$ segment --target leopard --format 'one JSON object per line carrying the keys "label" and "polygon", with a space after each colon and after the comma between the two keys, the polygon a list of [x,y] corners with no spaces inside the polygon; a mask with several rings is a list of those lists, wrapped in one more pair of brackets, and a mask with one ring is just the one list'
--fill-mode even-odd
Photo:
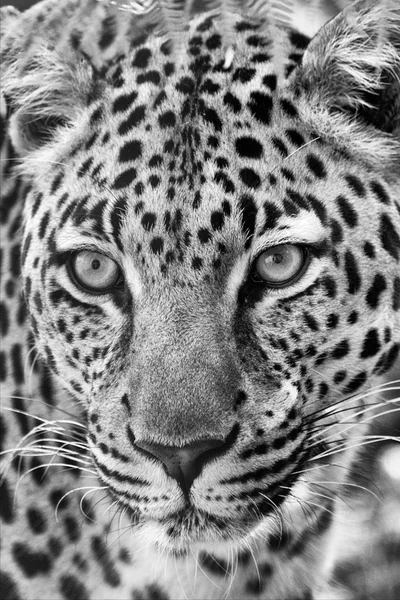
{"label": "leopard", "polygon": [[312,34],[299,27],[302,2],[284,2],[285,19],[272,2],[219,2],[192,13],[184,2],[112,2],[92,0],[43,0],[23,13],[11,7],[2,8],[2,153],[1,256],[2,272],[0,378],[2,384],[1,595],[6,600],[162,600],[197,599],[332,600],[351,598],[338,579],[344,548],[361,543],[352,530],[357,508],[351,512],[352,477],[362,443],[372,441],[370,426],[375,412],[391,409],[381,398],[382,382],[398,359],[400,342],[400,9],[396,0],[356,0]]}

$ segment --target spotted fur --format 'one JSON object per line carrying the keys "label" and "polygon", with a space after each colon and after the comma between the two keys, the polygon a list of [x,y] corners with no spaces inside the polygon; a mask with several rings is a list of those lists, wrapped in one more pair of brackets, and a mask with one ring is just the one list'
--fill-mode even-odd
{"label": "spotted fur", "polygon": [[[5,9],[2,18],[4,156],[8,157],[2,189],[3,263],[1,378],[6,409],[1,422],[7,451],[2,486],[3,552],[2,585],[10,599],[246,598],[340,598],[332,588],[347,500],[341,494],[360,439],[367,433],[371,387],[397,362],[400,345],[400,112],[399,108],[400,14],[396,1],[358,2],[327,25],[313,40],[290,27],[234,16],[235,44],[232,60],[227,64],[224,31],[213,12],[194,17],[182,38],[184,60],[177,61],[165,36],[143,33],[140,19],[98,2],[45,0],[25,13]],[[288,286],[269,287],[257,275],[255,264],[262,253],[281,244],[299,245],[307,258],[303,272]],[[119,265],[121,276],[105,293],[91,293],[77,281],[73,258],[81,250],[99,252]]]}

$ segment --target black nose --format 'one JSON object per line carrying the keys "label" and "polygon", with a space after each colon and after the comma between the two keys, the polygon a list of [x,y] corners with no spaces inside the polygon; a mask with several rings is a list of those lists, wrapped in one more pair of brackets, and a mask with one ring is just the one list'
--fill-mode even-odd
{"label": "black nose", "polygon": [[136,441],[135,445],[146,452],[159,460],[164,464],[169,475],[177,481],[186,495],[187,495],[194,480],[198,475],[204,464],[214,456],[213,450],[225,444],[225,441],[212,439],[201,440],[185,446],[179,447],[154,444],[143,441]]}

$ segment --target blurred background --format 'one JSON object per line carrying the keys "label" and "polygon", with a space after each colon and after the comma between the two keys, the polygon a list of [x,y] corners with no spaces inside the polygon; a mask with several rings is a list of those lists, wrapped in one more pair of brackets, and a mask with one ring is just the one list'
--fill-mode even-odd
{"label": "blurred background", "polygon": [[[338,583],[344,586],[339,600],[400,600],[400,417],[400,361],[387,377],[388,387],[397,388],[382,394],[382,398],[399,399],[395,404],[388,403],[387,410],[396,409],[375,421],[371,434],[379,436],[387,436],[387,440],[367,446],[363,451],[361,465],[353,475],[353,482],[360,487],[354,489],[359,502],[353,514],[354,525],[359,527],[358,545],[356,550],[350,548],[338,567],[336,574]],[[348,0],[320,0],[322,10],[327,20],[334,16],[344,5],[349,4]],[[0,6],[12,5],[21,10],[25,10],[37,2],[33,0],[0,0]],[[196,0],[198,6],[202,6],[202,0]]]}

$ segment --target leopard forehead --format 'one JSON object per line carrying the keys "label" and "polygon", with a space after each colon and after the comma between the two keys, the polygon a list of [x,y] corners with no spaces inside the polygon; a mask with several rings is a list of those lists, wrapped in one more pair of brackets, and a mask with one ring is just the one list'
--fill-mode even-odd
{"label": "leopard forehead", "polygon": [[276,70],[269,41],[258,35],[253,26],[244,23],[238,29],[238,39],[232,64],[225,66],[225,49],[212,18],[196,23],[188,42],[189,63],[178,66],[171,58],[167,44],[158,38],[133,50],[107,69],[101,84],[96,84],[88,110],[58,146],[59,162],[47,174],[34,203],[40,223],[39,231],[44,231],[46,222],[54,224],[52,239],[60,250],[71,250],[71,243],[85,245],[89,236],[100,249],[135,256],[135,265],[146,276],[150,264],[152,284],[172,272],[175,282],[217,272],[223,266],[232,267],[246,250],[252,258],[264,246],[292,240],[310,244],[324,240],[328,250],[332,240],[353,236],[358,220],[352,201],[363,195],[366,203],[384,191],[379,183],[372,181],[368,192],[358,176],[359,166],[329,146],[299,118],[295,95],[285,85],[285,81],[301,57],[308,42],[306,37],[293,32],[285,37],[287,57],[283,75]]}

